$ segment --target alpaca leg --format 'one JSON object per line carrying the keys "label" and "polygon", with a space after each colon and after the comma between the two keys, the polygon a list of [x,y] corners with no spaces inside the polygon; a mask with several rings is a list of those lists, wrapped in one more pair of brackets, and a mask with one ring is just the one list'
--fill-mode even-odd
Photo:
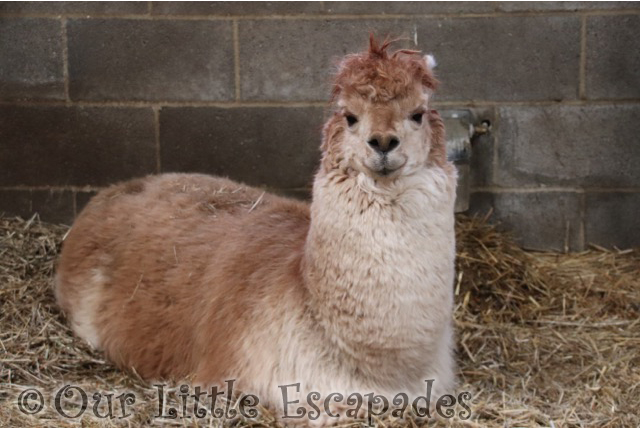
{"label": "alpaca leg", "polygon": [[[93,269],[86,281],[75,281],[71,284],[69,279],[64,278],[59,272],[56,276],[55,283],[55,289],[57,301],[60,302],[62,307],[66,309],[67,315],[70,319],[73,331],[81,338],[85,340],[95,349],[100,349],[100,339],[96,323],[96,315],[102,296],[102,289],[107,279],[100,269]],[[67,295],[69,289],[82,290],[71,296]],[[66,301],[66,305],[61,303]]]}

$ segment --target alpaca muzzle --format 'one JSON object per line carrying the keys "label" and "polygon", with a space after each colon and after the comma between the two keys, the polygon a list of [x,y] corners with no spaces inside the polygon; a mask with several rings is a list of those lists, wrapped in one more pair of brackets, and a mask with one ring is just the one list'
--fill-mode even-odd
{"label": "alpaca muzzle", "polygon": [[377,134],[373,134],[367,142],[367,143],[374,151],[378,153],[385,154],[393,150],[400,145],[400,141],[395,135],[389,134],[385,135]]}

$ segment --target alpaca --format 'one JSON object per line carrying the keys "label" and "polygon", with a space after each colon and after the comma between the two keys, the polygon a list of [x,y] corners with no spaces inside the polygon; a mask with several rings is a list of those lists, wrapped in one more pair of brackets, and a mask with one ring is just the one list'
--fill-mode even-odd
{"label": "alpaca", "polygon": [[311,204],[276,196],[226,179],[197,174],[163,174],[117,184],[98,193],[81,213],[65,240],[56,275],[56,295],[76,334],[101,351],[120,368],[133,369],[146,380],[189,378],[202,385],[221,385],[227,379],[237,379],[236,388],[256,395],[262,403],[283,411],[282,385],[300,383],[302,402],[307,392],[378,393],[390,396],[402,391],[412,397],[425,394],[425,381],[432,378],[434,397],[450,391],[454,385],[452,313],[455,246],[454,231],[455,168],[446,159],[443,121],[428,105],[436,85],[431,60],[407,50],[388,53],[388,42],[379,45],[372,36],[368,51],[343,58],[335,77],[332,100],[335,110],[324,126],[321,163],[314,180]]}

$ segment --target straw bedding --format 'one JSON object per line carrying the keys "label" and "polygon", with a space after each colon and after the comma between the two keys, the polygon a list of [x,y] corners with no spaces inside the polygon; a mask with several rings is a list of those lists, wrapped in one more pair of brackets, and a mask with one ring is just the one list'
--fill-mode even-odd
{"label": "straw bedding", "polygon": [[[458,258],[456,290],[456,318],[460,389],[472,393],[472,414],[469,420],[454,419],[445,423],[454,426],[509,427],[513,426],[596,427],[640,427],[640,254],[640,250],[612,251],[596,248],[577,254],[541,253],[526,252],[483,220],[460,217],[457,222]],[[93,392],[134,392],[137,399],[132,416],[121,419],[97,419],[87,411],[81,419],[84,426],[139,425],[152,424],[157,410],[157,393],[153,386],[115,368],[73,335],[55,304],[51,286],[56,256],[67,227],[42,223],[35,218],[27,220],[0,218],[0,426],[76,426],[80,420],[59,417],[51,404],[51,396],[65,383],[80,386],[88,392],[90,407]],[[35,416],[24,416],[17,404],[17,396],[30,386],[40,389],[46,398],[44,409]],[[275,426],[273,417],[265,409],[256,420],[236,420],[234,426]],[[163,423],[182,426],[221,426],[218,420],[192,418]],[[423,423],[385,419],[377,423],[382,426],[415,426]],[[72,396],[67,404],[68,413],[74,408]],[[169,404],[177,398],[170,395]]]}

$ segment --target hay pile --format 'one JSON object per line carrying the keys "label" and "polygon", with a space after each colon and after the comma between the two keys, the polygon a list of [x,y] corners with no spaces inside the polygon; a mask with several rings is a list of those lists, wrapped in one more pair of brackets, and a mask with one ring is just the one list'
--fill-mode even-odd
{"label": "hay pile", "polygon": [[[640,425],[640,250],[621,252],[593,249],[579,254],[527,253],[482,220],[460,217],[457,224],[459,255],[456,287],[458,350],[460,389],[472,393],[472,417],[469,421],[453,420],[450,425],[493,427],[515,426],[636,427]],[[111,392],[134,391],[137,397],[134,415],[125,419],[96,419],[87,413],[81,418],[84,426],[138,425],[149,424],[157,410],[157,394],[153,387],[114,368],[72,334],[54,302],[51,286],[54,263],[66,228],[29,220],[0,218],[0,426],[73,426],[79,420],[59,418],[54,410],[50,398],[65,382],[81,386],[91,394],[96,391]],[[28,387],[36,387],[45,392],[45,408],[35,416],[25,416],[18,409],[16,397]],[[238,426],[276,426],[267,411],[255,421],[234,422]],[[217,420],[177,419],[173,424],[183,426],[219,426]],[[71,397],[65,409],[71,414],[75,398]],[[400,422],[382,421],[386,426],[400,426]]]}

